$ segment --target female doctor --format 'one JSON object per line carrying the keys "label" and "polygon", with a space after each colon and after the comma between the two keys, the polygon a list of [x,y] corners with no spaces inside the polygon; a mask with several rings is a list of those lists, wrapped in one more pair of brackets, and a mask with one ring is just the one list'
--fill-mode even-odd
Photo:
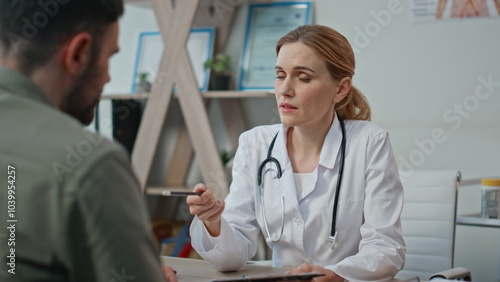
{"label": "female doctor", "polygon": [[222,271],[235,270],[245,265],[256,253],[259,232],[263,232],[272,251],[272,265],[293,268],[292,273],[319,272],[327,275],[312,281],[378,281],[391,279],[404,265],[405,245],[402,237],[400,219],[403,203],[403,191],[387,131],[370,122],[370,108],[364,96],[352,85],[355,63],[353,51],[346,38],[329,27],[317,25],[299,26],[280,39],[276,45],[277,56],[275,84],[276,101],[282,124],[259,126],[242,134],[234,161],[233,178],[229,194],[224,202],[216,200],[212,191],[203,184],[196,185],[193,191],[204,191],[200,196],[188,196],[187,201],[191,214],[195,215],[190,230],[193,245],[197,252],[216,269]]}

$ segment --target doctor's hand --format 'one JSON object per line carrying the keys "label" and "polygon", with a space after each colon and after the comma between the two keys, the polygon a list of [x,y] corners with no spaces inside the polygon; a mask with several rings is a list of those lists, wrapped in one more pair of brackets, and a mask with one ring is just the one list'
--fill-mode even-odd
{"label": "doctor's hand", "polygon": [[188,196],[185,202],[189,205],[191,214],[197,216],[204,224],[211,236],[216,237],[220,235],[221,223],[221,215],[224,209],[225,205],[224,201],[217,200],[214,195],[211,189],[209,189],[205,184],[200,183],[195,186],[193,191],[198,192],[204,192],[200,195],[194,196]]}
{"label": "doctor's hand", "polygon": [[325,276],[318,277],[311,280],[311,281],[316,282],[342,282],[345,280],[344,279],[332,271],[323,267],[316,265],[307,264],[303,264],[295,268],[290,271],[290,274],[294,274],[307,273],[314,272],[318,273],[325,274]]}

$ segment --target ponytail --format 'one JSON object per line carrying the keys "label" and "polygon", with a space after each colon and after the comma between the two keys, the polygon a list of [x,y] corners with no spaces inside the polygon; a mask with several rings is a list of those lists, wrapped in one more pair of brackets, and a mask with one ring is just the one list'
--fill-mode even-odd
{"label": "ponytail", "polygon": [[335,110],[340,117],[345,120],[371,120],[371,110],[368,102],[365,96],[355,87],[351,85],[351,89],[348,95],[340,102],[335,105]]}

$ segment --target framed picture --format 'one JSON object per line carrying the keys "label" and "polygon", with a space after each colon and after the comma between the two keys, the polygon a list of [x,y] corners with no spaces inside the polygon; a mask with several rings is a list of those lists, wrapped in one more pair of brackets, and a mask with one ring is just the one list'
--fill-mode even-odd
{"label": "framed picture", "polygon": [[[132,93],[143,92],[148,89],[138,89],[144,85],[140,83],[145,81],[151,85],[154,83],[159,69],[164,48],[164,45],[160,31],[154,32],[144,32],[140,34],[135,65],[134,69],[133,78]],[[208,87],[210,71],[204,69],[204,62],[213,55],[213,50],[215,31],[215,27],[206,27],[202,28],[194,28],[192,29],[187,42],[187,49],[198,84],[200,91],[206,91]]]}
{"label": "framed picture", "polygon": [[312,13],[311,2],[281,2],[268,4],[255,4],[249,6],[248,19],[238,87],[241,90],[273,90],[275,73],[274,69],[276,60],[275,46],[278,39],[298,26],[311,23]]}

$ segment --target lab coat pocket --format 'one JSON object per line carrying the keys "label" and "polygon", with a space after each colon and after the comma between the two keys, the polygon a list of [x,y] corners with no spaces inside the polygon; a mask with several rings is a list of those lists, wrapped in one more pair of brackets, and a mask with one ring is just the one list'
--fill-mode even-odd
{"label": "lab coat pocket", "polygon": [[[309,232],[308,236],[312,238],[317,238],[318,242],[314,248],[315,258],[319,261],[323,262],[327,261],[333,265],[343,258],[354,255],[357,251],[359,242],[361,239],[360,228],[363,217],[363,199],[339,199],[336,223],[335,228],[337,232],[335,243],[335,248],[333,248],[332,242],[328,240],[332,230],[333,218],[333,204],[318,210],[321,214],[316,215],[314,220],[311,220],[311,225],[306,228]],[[312,213],[307,216],[313,217]]]}
{"label": "lab coat pocket", "polygon": [[[361,225],[363,218],[363,199],[339,199],[337,211],[336,225],[335,227],[338,233],[337,236],[337,240],[341,241],[341,237],[345,239],[351,236],[357,236],[360,232],[359,228]],[[326,239],[330,236],[333,223],[333,213],[334,207],[333,201],[327,206],[323,206],[318,208],[312,207],[305,211],[303,209],[303,215],[306,222],[306,230],[310,233],[311,237],[315,232],[315,235]]]}
{"label": "lab coat pocket", "polygon": [[361,226],[363,219],[363,208],[364,198],[355,199],[357,198],[352,198],[348,199],[339,199],[339,202],[337,214],[337,231],[343,230],[347,230],[354,231],[350,229],[354,226],[357,226],[357,233],[359,233],[359,227]]}

